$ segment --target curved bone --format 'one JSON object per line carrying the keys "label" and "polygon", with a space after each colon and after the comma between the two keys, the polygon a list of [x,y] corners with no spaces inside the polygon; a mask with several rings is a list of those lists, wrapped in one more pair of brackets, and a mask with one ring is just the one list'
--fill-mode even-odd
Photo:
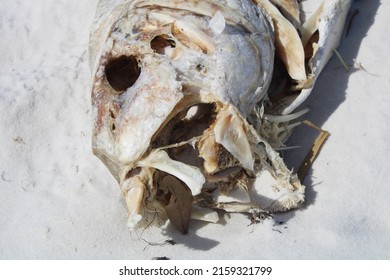
{"label": "curved bone", "polygon": [[254,160],[249,142],[247,138],[247,133],[244,129],[244,124],[240,118],[234,110],[230,109],[225,110],[219,115],[214,128],[215,138],[216,142],[222,145],[238,160],[239,160],[243,167],[253,171],[254,164]]}
{"label": "curved bone", "polygon": [[297,31],[293,25],[280,13],[278,9],[269,2],[269,0],[254,0],[269,13],[274,23],[275,27],[275,31],[276,45],[277,51],[280,57],[285,64],[287,70],[292,79],[299,80],[306,80],[305,60],[305,56],[303,46],[300,38]]}
{"label": "curved bone", "polygon": [[187,165],[180,162],[170,159],[166,151],[158,150],[153,152],[146,158],[138,162],[138,166],[145,167],[152,167],[160,170],[170,174],[178,178],[184,182],[191,190],[193,196],[199,194],[205,181],[204,177],[198,168]]}
{"label": "curved bone", "polygon": [[352,0],[324,0],[316,12],[312,16],[303,26],[303,41],[307,42],[312,35],[318,30],[319,34],[319,42],[313,44],[314,54],[310,61],[309,65],[311,70],[312,82],[308,88],[304,88],[293,102],[283,110],[283,114],[289,114],[305,101],[312,91],[316,80],[323,69],[331,57],[334,51],[339,45],[346,19],[351,6]]}
{"label": "curved bone", "polygon": [[292,23],[293,23],[296,28],[300,28],[301,23],[300,14],[300,8],[298,3],[297,0],[271,0],[271,2],[279,8],[282,12],[285,17]]}

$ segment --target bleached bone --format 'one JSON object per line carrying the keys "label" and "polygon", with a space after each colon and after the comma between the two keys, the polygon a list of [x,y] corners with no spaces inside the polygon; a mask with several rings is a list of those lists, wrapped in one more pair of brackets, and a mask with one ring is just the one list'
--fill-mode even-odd
{"label": "bleached bone", "polygon": [[168,155],[165,151],[157,150],[153,152],[148,156],[144,159],[140,160],[137,165],[141,167],[152,167],[160,170],[170,174],[176,177],[184,182],[191,189],[192,195],[196,195],[200,193],[203,185],[205,181],[204,177],[198,168],[190,166],[181,162],[170,159]]}
{"label": "bleached bone", "polygon": [[254,160],[248,139],[247,138],[247,133],[245,130],[244,124],[236,112],[229,107],[227,110],[225,110],[219,114],[214,128],[215,138],[216,142],[224,146],[242,165],[245,168],[253,171],[254,164]]}
{"label": "bleached bone", "polygon": [[278,53],[285,65],[288,72],[291,77],[296,80],[306,80],[305,59],[304,49],[300,38],[297,31],[291,22],[287,20],[275,6],[268,0],[255,0],[255,2],[265,9],[267,13],[269,13],[273,21],[275,28],[276,47]]}
{"label": "bleached bone", "polygon": [[312,82],[308,88],[304,88],[293,102],[283,110],[283,114],[289,114],[305,101],[311,93],[314,87],[317,78],[333,54],[334,50],[338,48],[340,40],[351,4],[353,0],[324,0],[315,13],[303,25],[303,43],[307,43],[311,36],[318,30],[319,36],[319,41],[313,44],[313,48],[314,54],[309,63],[309,66],[311,70],[309,74],[312,78]]}

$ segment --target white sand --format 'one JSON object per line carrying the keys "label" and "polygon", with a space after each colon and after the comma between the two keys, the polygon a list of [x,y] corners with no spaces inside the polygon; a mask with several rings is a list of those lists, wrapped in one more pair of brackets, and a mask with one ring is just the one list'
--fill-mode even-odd
{"label": "white sand", "polygon": [[[307,187],[307,202],[301,210],[279,215],[256,226],[250,226],[246,216],[234,213],[225,224],[211,224],[192,222],[189,234],[184,236],[177,233],[169,226],[163,230],[155,228],[136,234],[130,233],[126,227],[126,210],[116,182],[103,165],[91,152],[91,122],[89,91],[89,72],[87,60],[88,29],[93,18],[96,0],[1,0],[2,13],[0,23],[0,259],[150,259],[159,255],[177,259],[390,259],[390,217],[389,213],[390,187],[389,141],[390,135],[390,62],[389,1],[369,0],[356,1],[353,8],[361,10],[354,20],[348,37],[343,39],[339,51],[348,64],[353,65],[353,59],[360,63],[366,71],[353,68],[347,73],[334,56],[319,79],[316,89],[307,102],[311,110],[306,118],[332,133],[304,183]],[[302,145],[302,149],[286,153],[286,159],[290,166],[297,166],[304,156],[312,140],[313,130],[300,126],[288,143]],[[162,242],[167,239],[173,239],[177,245],[151,246],[139,238],[154,242]]]}

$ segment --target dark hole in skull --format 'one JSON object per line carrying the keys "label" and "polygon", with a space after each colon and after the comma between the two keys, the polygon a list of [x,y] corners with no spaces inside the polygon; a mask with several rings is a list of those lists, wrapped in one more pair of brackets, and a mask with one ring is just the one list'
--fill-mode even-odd
{"label": "dark hole in skull", "polygon": [[121,56],[115,59],[108,63],[105,68],[105,72],[107,80],[110,85],[114,90],[119,91],[124,91],[135,84],[135,83],[139,77],[141,72],[141,68],[139,67],[137,58],[134,56]]}
{"label": "dark hole in skull", "polygon": [[[197,104],[182,111],[166,124],[154,140],[152,144],[152,148],[156,148],[179,143],[189,140],[194,137],[201,136],[207,128],[208,129],[215,119],[215,104]],[[190,165],[199,166],[203,166],[203,159],[199,157],[199,152],[196,147],[189,144],[185,145],[181,145],[177,147],[168,149],[168,153],[171,158]]]}
{"label": "dark hole in skull", "polygon": [[165,48],[168,47],[174,48],[176,47],[176,43],[169,35],[163,34],[154,37],[151,42],[151,48],[155,51],[160,54],[165,54]]}
{"label": "dark hole in skull", "polygon": [[197,66],[196,64],[196,70],[201,73],[205,75],[206,75],[208,70],[207,67],[202,64],[198,64]]}

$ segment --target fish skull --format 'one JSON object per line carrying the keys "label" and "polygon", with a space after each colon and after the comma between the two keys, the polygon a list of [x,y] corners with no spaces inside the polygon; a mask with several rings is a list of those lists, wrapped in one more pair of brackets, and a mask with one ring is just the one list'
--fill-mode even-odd
{"label": "fish skull", "polygon": [[128,208],[128,225],[132,228],[152,223],[162,226],[168,218],[181,232],[187,232],[190,217],[217,223],[219,215],[213,210],[220,209],[230,212],[246,212],[256,216],[265,211],[282,211],[298,207],[304,201],[304,187],[293,173],[287,168],[274,148],[284,141],[278,133],[272,133],[272,123],[264,119],[263,105],[269,101],[267,95],[274,69],[274,28],[270,19],[263,10],[249,0],[228,1],[188,1],[176,0],[114,1],[101,1],[91,40],[91,66],[93,70],[92,101],[94,118],[93,143],[94,154],[99,157],[119,183]]}

